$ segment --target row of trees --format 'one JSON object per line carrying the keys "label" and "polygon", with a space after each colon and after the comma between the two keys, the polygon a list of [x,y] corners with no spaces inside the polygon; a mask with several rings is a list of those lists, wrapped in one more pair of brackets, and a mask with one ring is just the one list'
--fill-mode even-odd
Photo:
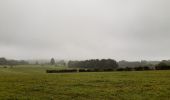
{"label": "row of trees", "polygon": [[134,62],[123,61],[119,62],[119,69],[117,70],[128,70],[126,71],[131,70],[138,70],[136,71],[145,70],[154,70],[152,69],[159,70],[170,70],[170,60],[163,60],[159,62],[157,61],[149,61],[151,62],[148,61]]}
{"label": "row of trees", "polygon": [[152,69],[161,70],[166,70],[170,69],[170,60],[164,60],[160,62],[156,61],[145,61],[137,62],[139,61],[133,62],[123,61],[119,61],[118,64],[115,60],[111,59],[101,59],[103,60],[95,59],[90,59],[92,60],[78,61],[69,61],[68,63],[68,67],[73,68],[85,68],[89,69],[87,68],[98,69],[111,69],[124,70],[128,71],[133,70],[141,71],[139,70],[154,70]]}
{"label": "row of trees", "polygon": [[90,59],[92,60],[78,61],[69,61],[68,63],[68,67],[73,68],[86,68],[101,69],[114,69],[118,68],[118,64],[115,60],[111,59],[100,59],[102,60],[96,59]]}
{"label": "row of trees", "polygon": [[[124,68],[123,70],[131,70],[132,68],[136,70],[154,69],[161,70],[166,70],[170,69],[170,60],[164,60],[160,62],[156,61],[143,61],[129,62],[124,60],[122,61],[116,62],[115,60],[111,59],[104,59],[98,60],[100,59],[95,59],[80,61],[70,61],[66,64],[67,63],[63,60],[59,60],[57,61],[56,62],[54,58],[51,58],[50,63],[52,65],[60,66],[64,66],[68,65],[68,67],[73,68],[79,68],[96,69],[118,69],[122,70],[122,68]],[[21,65],[30,64],[26,61],[22,60],[9,60],[5,58],[0,58],[0,65],[8,65],[10,66]]]}
{"label": "row of trees", "polygon": [[[29,62],[31,61],[19,60],[10,60],[3,57],[1,57],[0,60],[0,65],[11,65],[9,66],[21,65],[34,64],[38,65],[42,63],[42,60],[41,62],[37,61],[33,61]],[[66,66],[66,62],[63,60],[61,60],[55,61],[54,57],[53,59],[52,57],[49,63],[47,60],[47,63],[43,63],[43,64],[47,64],[59,66]]]}
{"label": "row of trees", "polygon": [[135,67],[120,67],[116,70],[121,71],[130,71],[135,70],[136,71],[149,70],[155,70],[153,69],[158,70],[170,70],[170,60],[164,60],[162,61],[157,64],[153,66],[154,65],[149,66],[147,65],[142,65],[144,66],[140,65]]}
{"label": "row of trees", "polygon": [[123,60],[118,62],[119,66],[119,67],[123,68],[130,67],[130,68],[139,67],[140,66],[141,67],[148,66],[152,67],[150,66],[155,66],[161,62],[159,61],[144,61],[146,60],[138,61],[127,61]]}
{"label": "row of trees", "polygon": [[12,66],[19,65],[23,65],[28,64],[28,62],[23,60],[8,60],[5,58],[0,58],[0,65],[8,65]]}
{"label": "row of trees", "polygon": [[158,65],[156,65],[155,69],[160,70],[169,70],[170,68],[170,60],[165,60],[161,61]]}

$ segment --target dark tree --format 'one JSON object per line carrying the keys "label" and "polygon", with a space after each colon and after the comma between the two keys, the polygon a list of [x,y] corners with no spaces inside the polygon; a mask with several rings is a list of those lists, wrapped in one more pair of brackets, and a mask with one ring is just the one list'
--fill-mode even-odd
{"label": "dark tree", "polygon": [[35,65],[39,65],[39,62],[37,61],[36,60]]}
{"label": "dark tree", "polygon": [[5,58],[0,58],[0,65],[6,65],[8,62]]}
{"label": "dark tree", "polygon": [[18,65],[22,65],[29,64],[27,61],[21,60],[8,60],[4,58],[0,58],[0,65],[9,65],[11,67]]}
{"label": "dark tree", "polygon": [[8,63],[8,65],[12,68],[17,65],[19,64],[19,62],[15,60],[9,60]]}
{"label": "dark tree", "polygon": [[51,58],[50,63],[52,65],[56,64],[55,63],[55,62],[54,58]]}
{"label": "dark tree", "polygon": [[118,66],[117,62],[115,60],[111,59],[101,59],[103,60],[95,59],[90,59],[92,60],[78,61],[69,61],[68,66],[72,68],[83,68],[98,69],[116,69]]}
{"label": "dark tree", "polygon": [[169,70],[170,68],[170,61],[169,61],[164,60],[160,62],[156,67],[157,70]]}

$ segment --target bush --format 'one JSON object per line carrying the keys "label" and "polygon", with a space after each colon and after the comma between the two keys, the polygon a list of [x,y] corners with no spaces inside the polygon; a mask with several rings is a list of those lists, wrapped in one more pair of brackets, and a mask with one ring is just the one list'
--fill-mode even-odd
{"label": "bush", "polygon": [[86,68],[93,69],[97,71],[99,69],[116,69],[118,66],[118,64],[115,60],[111,59],[100,59],[102,60],[96,59],[91,59],[91,60],[77,61],[69,61],[68,63],[68,67],[73,68]]}
{"label": "bush", "polygon": [[132,70],[138,71],[151,70],[148,66],[141,67],[140,65],[140,67],[130,68],[131,67],[122,68],[118,68],[117,71],[134,71]]}
{"label": "bush", "polygon": [[7,66],[3,66],[3,68],[7,68]]}
{"label": "bush", "polygon": [[116,69],[116,71],[125,71],[125,69],[123,68],[120,68]]}
{"label": "bush", "polygon": [[135,67],[134,70],[137,71],[143,71],[145,69],[142,67]]}
{"label": "bush", "polygon": [[92,69],[87,69],[86,72],[94,72],[94,70]]}
{"label": "bush", "polygon": [[127,67],[123,70],[128,71],[132,71],[133,69],[134,68]]}
{"label": "bush", "polygon": [[87,72],[87,70],[85,69],[79,69],[79,72]]}
{"label": "bush", "polygon": [[46,73],[64,73],[73,72],[77,72],[77,69],[66,69],[64,70],[46,70]]}
{"label": "bush", "polygon": [[170,69],[170,65],[169,65],[164,62],[160,62],[155,68],[157,69],[155,70],[169,70]]}
{"label": "bush", "polygon": [[114,69],[105,69],[103,70],[108,72],[109,71],[114,71]]}
{"label": "bush", "polygon": [[144,66],[143,69],[146,70],[150,70],[152,69],[147,66]]}

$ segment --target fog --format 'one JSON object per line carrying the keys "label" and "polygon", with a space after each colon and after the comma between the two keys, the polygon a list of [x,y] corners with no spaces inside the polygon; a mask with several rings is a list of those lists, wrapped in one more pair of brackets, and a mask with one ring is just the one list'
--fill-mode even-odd
{"label": "fog", "polygon": [[17,59],[48,59],[52,57],[59,59],[77,59],[110,58],[118,60],[123,60],[121,59],[130,60],[155,60],[170,59],[170,49],[169,45],[170,41],[170,0],[0,0],[0,56],[3,57]]}

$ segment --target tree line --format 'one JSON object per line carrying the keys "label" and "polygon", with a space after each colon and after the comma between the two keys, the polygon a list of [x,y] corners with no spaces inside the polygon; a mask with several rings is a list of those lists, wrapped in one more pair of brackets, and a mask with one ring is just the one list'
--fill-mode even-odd
{"label": "tree line", "polygon": [[12,66],[19,65],[23,65],[28,64],[28,62],[24,60],[7,60],[7,59],[2,57],[1,59],[0,57],[0,65],[7,65]]}
{"label": "tree line", "polygon": [[102,60],[96,59],[90,59],[92,60],[78,61],[69,61],[68,63],[68,67],[73,68],[86,68],[101,69],[114,69],[118,68],[118,64],[115,60],[111,59],[100,59]]}
{"label": "tree line", "polygon": [[90,59],[92,60],[76,61],[69,61],[68,63],[68,67],[71,68],[80,68],[84,69],[82,68],[91,69],[114,69],[118,71],[129,71],[134,70],[138,71],[145,70],[169,70],[170,68],[170,60],[154,61],[144,61],[146,60],[140,61],[136,61],[132,62],[126,61],[125,60],[117,62],[116,60],[110,59],[100,59],[102,60],[96,59]]}
{"label": "tree line", "polygon": [[158,64],[156,65],[155,69],[160,70],[169,70],[170,68],[170,60],[164,60],[162,61]]}
{"label": "tree line", "polygon": [[[63,60],[54,61],[56,60],[53,58],[52,57],[49,61],[50,66],[51,65],[60,66],[69,66],[67,67],[72,68],[89,69],[103,69],[107,70],[112,69],[120,70],[128,70],[126,71],[135,70],[150,70],[154,69],[159,70],[169,70],[170,68],[170,60],[154,61],[135,61],[131,62],[123,60],[118,62],[116,60],[112,59],[94,59],[79,61],[71,61],[67,62]],[[25,65],[29,64],[29,62],[24,60],[10,60],[3,57],[1,57],[0,60],[0,65],[7,65],[11,66],[20,65]]]}

